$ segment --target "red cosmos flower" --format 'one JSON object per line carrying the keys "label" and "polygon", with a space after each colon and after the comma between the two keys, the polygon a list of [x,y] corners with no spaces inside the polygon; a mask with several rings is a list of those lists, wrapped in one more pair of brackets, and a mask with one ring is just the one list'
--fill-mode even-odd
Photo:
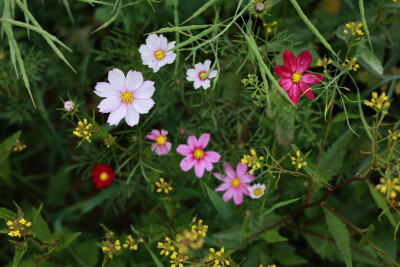
{"label": "red cosmos flower", "polygon": [[106,164],[96,164],[93,169],[92,174],[93,181],[96,185],[96,188],[108,187],[111,183],[115,177],[115,173],[113,173],[113,171],[112,167],[111,167]]}
{"label": "red cosmos flower", "polygon": [[287,92],[289,97],[295,105],[299,102],[301,92],[310,99],[315,99],[314,94],[309,85],[310,84],[316,84],[321,82],[325,78],[322,75],[313,73],[304,73],[310,66],[312,59],[312,54],[308,51],[304,51],[299,54],[297,59],[292,52],[286,49],[283,55],[284,66],[277,65],[275,69],[275,73],[282,78],[279,82],[279,85]]}

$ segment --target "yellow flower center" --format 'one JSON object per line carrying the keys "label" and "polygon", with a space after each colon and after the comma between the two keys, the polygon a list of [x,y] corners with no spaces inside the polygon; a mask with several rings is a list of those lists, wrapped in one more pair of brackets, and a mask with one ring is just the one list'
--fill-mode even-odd
{"label": "yellow flower center", "polygon": [[160,50],[159,50],[155,52],[155,55],[156,59],[160,60],[164,58],[165,56],[164,51]]}
{"label": "yellow flower center", "polygon": [[240,186],[241,183],[240,179],[236,178],[234,178],[231,183],[232,186],[236,188]]}
{"label": "yellow flower center", "polygon": [[157,140],[155,140],[157,144],[161,146],[165,144],[167,141],[167,137],[165,136],[160,135],[155,139]]}
{"label": "yellow flower center", "polygon": [[108,174],[106,172],[102,172],[100,175],[100,179],[103,181],[107,180],[108,178]]}
{"label": "yellow flower center", "polygon": [[258,188],[254,190],[254,194],[257,196],[259,196],[263,194],[263,193],[262,189]]}
{"label": "yellow flower center", "polygon": [[294,83],[298,83],[301,82],[302,78],[302,74],[297,72],[296,72],[292,75],[291,79]]}
{"label": "yellow flower center", "polygon": [[132,102],[134,98],[132,93],[129,91],[124,91],[123,93],[122,91],[121,98],[121,99],[123,102],[128,104]]}
{"label": "yellow flower center", "polygon": [[197,159],[202,159],[204,156],[204,151],[201,149],[196,149],[194,152],[194,157]]}
{"label": "yellow flower center", "polygon": [[203,80],[207,79],[208,75],[207,76],[207,72],[201,72],[200,75],[199,74],[201,80]]}

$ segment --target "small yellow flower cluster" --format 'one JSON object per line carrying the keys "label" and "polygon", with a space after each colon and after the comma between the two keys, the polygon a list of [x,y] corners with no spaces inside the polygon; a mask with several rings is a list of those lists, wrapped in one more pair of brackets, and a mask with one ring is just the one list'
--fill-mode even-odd
{"label": "small yellow flower cluster", "polygon": [[391,129],[390,131],[389,129],[388,131],[391,136],[391,138],[394,142],[395,141],[399,138],[400,138],[400,131],[397,130],[392,133]]}
{"label": "small yellow flower cluster", "polygon": [[171,239],[169,237],[165,237],[165,242],[158,242],[157,248],[161,249],[160,255],[164,255],[165,254],[167,256],[172,252],[176,249],[175,248],[171,243]]}
{"label": "small yellow flower cluster", "polygon": [[387,194],[390,198],[396,198],[397,195],[396,191],[400,192],[400,185],[399,178],[390,179],[380,178],[380,185],[379,183],[376,187],[376,189],[383,194]]}
{"label": "small yellow flower cluster", "polygon": [[178,254],[175,250],[170,257],[170,259],[171,267],[183,267],[183,263],[188,260],[188,256]]}
{"label": "small yellow flower cluster", "polygon": [[264,160],[264,158],[263,156],[257,157],[256,151],[253,149],[250,150],[251,155],[244,155],[241,161],[244,164],[246,164],[252,169],[248,172],[251,174],[255,172],[253,171],[261,167],[261,165],[260,161]]}
{"label": "small yellow flower cluster", "polygon": [[352,58],[351,60],[347,59],[342,64],[342,66],[348,68],[350,70],[357,71],[360,66],[359,65],[357,62],[357,58]]}
{"label": "small yellow flower cluster", "polygon": [[[270,265],[267,265],[267,267],[276,267],[276,265],[274,264]],[[262,263],[261,265],[260,263],[259,267],[263,267]]]}
{"label": "small yellow flower cluster", "polygon": [[121,245],[119,240],[116,240],[115,243],[113,243],[109,240],[108,239],[103,241],[102,242],[104,246],[102,248],[102,252],[106,255],[111,259],[113,259],[114,254],[121,250]]}
{"label": "small yellow flower cluster", "polygon": [[300,150],[296,152],[296,157],[291,156],[292,164],[299,170],[303,167],[307,165],[307,163],[302,161],[304,160],[301,156]]}
{"label": "small yellow flower cluster", "polygon": [[85,118],[83,122],[81,121],[78,122],[78,126],[73,133],[75,135],[78,137],[80,137],[88,142],[91,142],[91,136],[92,134],[95,130],[94,126],[90,123],[89,124],[86,118]]}
{"label": "small yellow flower cluster", "polygon": [[20,152],[24,150],[24,148],[25,150],[27,146],[24,144],[23,144],[18,138],[15,142],[13,150],[15,152]]}
{"label": "small yellow flower cluster", "polygon": [[29,221],[25,220],[26,219],[19,217],[21,218],[17,218],[13,221],[7,221],[6,225],[7,224],[9,231],[8,235],[12,237],[22,237],[26,235],[29,230],[29,227],[33,226],[31,225],[33,224]]}
{"label": "small yellow flower cluster", "polygon": [[272,28],[278,24],[277,21],[274,21],[270,23],[265,23],[264,21],[263,26],[267,28],[267,33],[271,33],[272,32]]}
{"label": "small yellow flower cluster", "polygon": [[228,266],[230,265],[230,261],[227,258],[228,255],[224,255],[225,251],[223,246],[220,250],[221,251],[215,251],[214,247],[209,249],[211,253],[208,255],[207,262],[211,262],[212,265],[209,265],[215,267]]}
{"label": "small yellow flower cluster", "polygon": [[388,100],[388,98],[384,92],[378,97],[377,91],[372,93],[372,98],[370,101],[366,100],[364,100],[364,104],[374,109],[378,112],[382,111],[383,114],[388,114],[388,110],[390,106],[390,102],[386,101]]}
{"label": "small yellow flower cluster", "polygon": [[170,186],[172,185],[163,179],[165,178],[160,178],[158,182],[157,182],[154,184],[158,187],[156,191],[158,193],[162,193],[164,191],[165,194],[167,194],[174,189]]}
{"label": "small yellow flower cluster", "polygon": [[330,58],[329,60],[325,57],[322,59],[318,59],[317,64],[317,66],[322,66],[326,67],[328,65],[332,64],[332,60]]}
{"label": "small yellow flower cluster", "polygon": [[[138,249],[138,245],[135,241],[131,235],[128,235],[126,240],[124,244],[123,245],[124,248],[129,248],[131,250],[136,250]],[[143,240],[141,237],[140,239],[136,241],[139,242],[143,242]]]}
{"label": "small yellow flower cluster", "polygon": [[364,35],[364,33],[361,29],[363,24],[360,22],[357,24],[354,23],[354,22],[350,22],[346,24],[346,29],[345,27],[344,32],[346,35],[349,34],[349,29],[350,31],[352,36],[358,35],[358,37],[360,37]]}

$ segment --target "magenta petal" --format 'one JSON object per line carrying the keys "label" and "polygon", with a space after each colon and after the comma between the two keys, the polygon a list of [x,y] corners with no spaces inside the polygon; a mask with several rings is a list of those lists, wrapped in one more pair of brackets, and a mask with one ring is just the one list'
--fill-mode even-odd
{"label": "magenta petal", "polygon": [[203,161],[205,168],[207,171],[211,171],[213,168],[213,166],[211,162],[206,159],[203,160]]}
{"label": "magenta petal", "polygon": [[248,188],[250,186],[246,184],[241,184],[240,187],[239,187],[242,193],[248,196],[250,195],[250,192]]}
{"label": "magenta petal", "polygon": [[225,202],[226,202],[230,201],[228,200],[231,199],[234,193],[234,190],[232,189],[228,189],[223,195],[222,197]]}
{"label": "magenta petal", "polygon": [[300,81],[299,86],[301,91],[304,95],[310,99],[314,99],[315,97],[313,92],[308,84],[301,82]]}
{"label": "magenta petal", "polygon": [[243,184],[244,183],[248,183],[252,182],[255,178],[254,175],[246,174],[242,176],[240,176],[240,179]]}
{"label": "magenta petal", "polygon": [[237,177],[241,177],[245,175],[247,171],[247,164],[244,164],[240,162],[237,165],[236,169],[236,173]]}
{"label": "magenta petal", "polygon": [[213,163],[217,163],[220,159],[220,154],[214,151],[206,151],[204,154],[204,158],[208,161],[209,161]]}
{"label": "magenta petal", "polygon": [[275,69],[275,73],[279,76],[283,78],[290,79],[292,75],[293,72],[288,68],[284,66],[277,65]]}
{"label": "magenta petal", "polygon": [[283,54],[283,59],[285,66],[285,67],[289,68],[292,72],[293,73],[297,71],[297,60],[293,53],[291,51],[287,50],[285,50],[285,52]]}
{"label": "magenta petal", "polygon": [[168,135],[168,131],[167,131],[163,129],[161,131],[161,135],[165,136]]}
{"label": "magenta petal", "polygon": [[304,73],[302,77],[302,82],[306,83],[307,84],[314,84],[321,83],[324,79],[325,77],[322,75],[314,73]]}
{"label": "magenta petal", "polygon": [[151,151],[156,151],[156,150],[158,146],[158,144],[157,143],[153,143],[151,147]]}
{"label": "magenta petal", "polygon": [[228,164],[225,167],[226,173],[228,177],[232,179],[236,177],[236,174],[233,168]]}
{"label": "magenta petal", "polygon": [[312,56],[310,52],[308,51],[304,51],[302,52],[301,52],[297,59],[297,72],[302,73],[303,73],[309,68],[312,61]]}
{"label": "magenta petal", "polygon": [[187,142],[188,140],[188,144],[191,149],[194,150],[198,147],[198,143],[197,139],[194,135],[190,135],[192,136],[189,136]]}
{"label": "magenta petal", "polygon": [[219,173],[213,173],[214,177],[218,178],[217,179],[222,181],[223,180],[223,176]]}
{"label": "magenta petal", "polygon": [[180,163],[180,166],[183,171],[187,171],[191,169],[195,163],[195,159],[193,157],[189,156],[185,157]]}
{"label": "magenta petal", "polygon": [[297,105],[298,101],[299,103],[300,95],[300,89],[298,84],[297,83],[293,83],[293,85],[291,89],[288,93],[289,98],[290,98],[294,105]]}
{"label": "magenta petal", "polygon": [[188,145],[181,144],[177,147],[176,151],[180,154],[184,156],[192,155],[193,151]]}
{"label": "magenta petal", "polygon": [[239,190],[235,190],[234,195],[233,193],[234,203],[237,205],[241,205],[243,201],[243,193]]}
{"label": "magenta petal", "polygon": [[290,90],[293,84],[292,80],[290,79],[281,79],[279,82],[279,84],[286,92]]}
{"label": "magenta petal", "polygon": [[205,167],[205,163],[204,160],[199,160],[195,162],[195,173],[198,178],[201,178],[204,174]]}
{"label": "magenta petal", "polygon": [[203,149],[207,146],[208,143],[210,138],[210,134],[208,133],[204,133],[199,137],[198,141],[197,146],[198,144],[198,148]]}
{"label": "magenta petal", "polygon": [[223,183],[216,188],[215,189],[214,191],[218,192],[219,191],[225,191],[229,189],[231,185],[228,183]]}
{"label": "magenta petal", "polygon": [[171,149],[172,143],[168,142],[167,141],[165,145],[166,153],[169,153]]}

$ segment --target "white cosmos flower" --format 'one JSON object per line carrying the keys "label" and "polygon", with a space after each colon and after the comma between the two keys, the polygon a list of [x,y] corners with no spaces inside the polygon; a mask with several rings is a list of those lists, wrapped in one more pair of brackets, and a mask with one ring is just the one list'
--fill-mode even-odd
{"label": "white cosmos flower", "polygon": [[146,40],[146,44],[140,45],[139,52],[141,53],[141,57],[144,65],[147,65],[154,70],[152,71],[155,73],[164,65],[173,63],[176,57],[176,55],[173,51],[165,52],[175,47],[175,41],[168,43],[168,40],[161,33],[160,37],[155,34],[150,34]]}
{"label": "white cosmos flower", "polygon": [[199,63],[196,64],[194,69],[188,69],[186,74],[187,76],[187,80],[190,81],[194,81],[194,88],[197,89],[202,86],[204,90],[210,87],[210,79],[216,77],[217,75],[217,70],[214,70],[210,72],[207,77],[207,73],[210,69],[211,61],[207,60],[203,63],[205,64]]}
{"label": "white cosmos flower", "polygon": [[265,185],[261,184],[255,184],[249,187],[248,188],[250,192],[250,197],[254,199],[259,198],[264,195],[265,187]]}
{"label": "white cosmos flower", "polygon": [[110,113],[107,122],[111,125],[118,125],[121,119],[125,118],[126,123],[130,126],[138,125],[140,114],[147,114],[154,104],[154,102],[151,97],[154,93],[155,89],[153,81],[144,81],[141,72],[130,70],[125,77],[124,73],[116,68],[108,72],[108,77],[109,83],[105,82],[97,82],[94,93],[101,97],[105,97],[98,106],[101,113]]}

